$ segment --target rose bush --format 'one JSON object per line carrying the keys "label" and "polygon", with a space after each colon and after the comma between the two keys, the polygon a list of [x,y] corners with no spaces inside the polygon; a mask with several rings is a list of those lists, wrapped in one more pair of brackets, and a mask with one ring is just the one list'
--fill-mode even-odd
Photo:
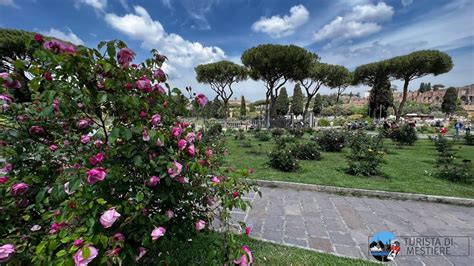
{"label": "rose bush", "polygon": [[[17,61],[14,66],[28,71],[32,75],[28,85],[31,90],[33,101],[29,103],[13,103],[11,94],[22,85],[13,76],[5,72],[0,76],[1,130],[2,157],[8,162],[3,166],[0,187],[0,262],[11,261],[18,264],[35,264],[76,265],[121,263],[127,265],[138,263],[150,254],[161,254],[150,259],[157,263],[172,263],[176,258],[168,257],[169,249],[180,247],[167,245],[168,241],[189,240],[196,234],[206,232],[217,214],[221,223],[226,225],[232,208],[246,208],[248,204],[240,196],[254,188],[241,177],[248,177],[249,171],[238,171],[236,175],[226,177],[220,170],[221,147],[211,146],[203,140],[203,133],[194,131],[190,125],[180,121],[176,114],[186,113],[189,106],[183,103],[183,97],[179,89],[170,89],[161,66],[167,58],[153,50],[153,57],[140,64],[133,64],[135,53],[121,41],[101,42],[96,49],[72,46],[57,40],[46,40],[38,35],[28,44],[34,52],[32,62]],[[203,248],[216,250],[209,259],[211,264],[244,262],[250,251],[229,240],[226,244]],[[207,104],[207,98],[200,93],[192,103],[196,109]],[[217,176],[220,182],[210,181]],[[234,239],[228,231],[228,239]]]}

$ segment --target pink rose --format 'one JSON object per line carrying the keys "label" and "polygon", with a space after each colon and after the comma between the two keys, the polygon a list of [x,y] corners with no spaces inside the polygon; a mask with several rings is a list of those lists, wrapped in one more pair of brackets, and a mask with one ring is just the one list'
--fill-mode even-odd
{"label": "pink rose", "polygon": [[159,94],[165,94],[165,91],[161,85],[157,84],[156,84],[154,85],[153,86],[153,91],[157,91]]}
{"label": "pink rose", "polygon": [[140,118],[144,119],[145,118],[147,117],[147,113],[144,111],[140,111],[140,115],[139,113]]}
{"label": "pink rose", "polygon": [[75,254],[73,257],[75,264],[75,266],[87,266],[93,259],[97,257],[98,253],[98,250],[94,247],[92,245],[88,245],[87,247],[89,250],[89,256],[85,259],[82,254],[82,249],[79,249]]}
{"label": "pink rose", "polygon": [[52,81],[53,78],[52,77],[51,72],[47,71],[43,74],[43,78],[48,81]]}
{"label": "pink rose", "polygon": [[32,126],[31,128],[30,126],[29,133],[32,135],[43,135],[45,132],[44,128],[40,126]]}
{"label": "pink rose", "polygon": [[199,106],[203,107],[204,106],[208,103],[208,100],[206,96],[202,94],[198,94],[195,99]]}
{"label": "pink rose", "polygon": [[112,207],[103,213],[100,218],[100,222],[104,228],[110,228],[113,224],[121,215],[116,211],[114,207]]}
{"label": "pink rose", "polygon": [[122,249],[121,247],[116,247],[111,250],[106,251],[105,254],[107,256],[111,257],[118,256],[120,253]]}
{"label": "pink rose", "polygon": [[95,147],[98,148],[99,148],[104,144],[102,140],[95,140],[94,143]]}
{"label": "pink rose", "polygon": [[147,184],[148,186],[153,187],[157,185],[160,181],[160,178],[156,176],[152,176],[152,178],[151,176]]}
{"label": "pink rose", "polygon": [[150,140],[150,136],[149,136],[147,127],[143,127],[143,130],[142,137],[144,141],[148,141]]}
{"label": "pink rose", "polygon": [[92,185],[99,181],[103,181],[105,179],[106,175],[106,171],[104,168],[100,167],[86,171],[87,177],[87,179],[88,183]]}
{"label": "pink rose", "polygon": [[212,176],[211,181],[213,184],[214,185],[216,185],[220,183],[222,181],[216,176]]}
{"label": "pink rose", "polygon": [[184,150],[187,144],[187,141],[183,139],[182,139],[178,141],[178,149],[180,150]]}
{"label": "pink rose", "polygon": [[160,138],[157,138],[156,142],[156,146],[159,147],[163,147],[164,145]]}
{"label": "pink rose", "polygon": [[252,231],[252,227],[246,227],[245,230],[246,235],[250,235],[251,231]]}
{"label": "pink rose", "polygon": [[245,266],[253,264],[253,258],[252,254],[250,250],[247,246],[243,246],[242,249],[245,253],[238,259],[240,260],[234,260],[234,264],[242,266]]}
{"label": "pink rose", "polygon": [[67,225],[63,222],[59,223],[57,223],[56,222],[52,224],[49,232],[50,234],[54,234],[58,232],[60,230],[66,226]]}
{"label": "pink rose", "polygon": [[197,139],[200,141],[202,138],[202,133],[200,130],[197,134]]}
{"label": "pink rose", "polygon": [[85,129],[85,128],[89,127],[90,123],[90,121],[86,119],[82,119],[78,121],[77,126],[80,129]]}
{"label": "pink rose", "polygon": [[167,78],[166,79],[166,75],[162,69],[161,68],[159,69],[155,71],[154,70],[153,76],[160,82],[165,82]]}
{"label": "pink rose", "polygon": [[204,229],[206,225],[206,222],[202,220],[198,220],[195,224],[195,228],[197,232],[198,232]]}
{"label": "pink rose", "polygon": [[49,147],[50,151],[54,152],[55,151],[58,149],[58,146],[53,144],[54,145],[50,145]]}
{"label": "pink rose", "polygon": [[176,177],[177,176],[181,173],[183,165],[179,163],[175,161],[174,160],[172,167],[167,169],[168,174],[172,177]]}
{"label": "pink rose", "polygon": [[13,256],[15,252],[15,248],[13,244],[7,244],[0,246],[0,263],[6,262]]}
{"label": "pink rose", "polygon": [[0,169],[0,172],[4,172],[8,173],[12,171],[13,169],[13,164],[9,163],[6,163],[4,167]]}
{"label": "pink rose", "polygon": [[196,153],[195,147],[194,145],[190,145],[187,150],[189,156],[194,157]]}
{"label": "pink rose", "polygon": [[178,127],[173,127],[171,131],[172,135],[174,138],[178,138],[181,134],[182,132],[182,128]]}
{"label": "pink rose", "polygon": [[103,161],[105,157],[103,153],[99,153],[95,155],[90,158],[89,159],[90,164],[93,166],[97,165],[98,164],[102,163],[102,161]]}
{"label": "pink rose", "polygon": [[135,257],[135,261],[139,261],[146,253],[147,252],[145,248],[143,247],[139,247],[139,252],[138,256]]}
{"label": "pink rose", "polygon": [[213,150],[209,148],[208,148],[205,153],[207,157],[211,157],[213,154]]}
{"label": "pink rose", "polygon": [[54,99],[52,103],[53,109],[53,111],[57,113],[58,111],[59,113],[59,107],[60,103],[58,99]]}
{"label": "pink rose", "polygon": [[189,143],[193,143],[195,140],[196,136],[194,132],[191,132],[187,133],[187,134],[185,138]]}
{"label": "pink rose", "polygon": [[239,192],[236,191],[232,193],[233,200],[234,199],[235,199],[239,196]]}
{"label": "pink rose", "polygon": [[4,184],[8,182],[9,178],[10,177],[5,176],[1,176],[0,179],[0,184]]}
{"label": "pink rose", "polygon": [[207,197],[207,201],[206,199],[208,205],[212,206],[216,204],[217,202],[216,198],[214,197]]}
{"label": "pink rose", "polygon": [[125,236],[121,233],[119,232],[115,234],[112,237],[113,240],[116,241],[123,241],[125,240]]}
{"label": "pink rose", "polygon": [[15,183],[17,184],[13,184],[11,188],[12,196],[16,196],[21,195],[28,191],[29,187],[29,185],[25,183]]}
{"label": "pink rose", "polygon": [[189,181],[189,179],[183,176],[180,176],[174,179],[179,183],[183,184],[184,183],[188,183]]}
{"label": "pink rose", "polygon": [[76,239],[73,243],[74,246],[79,247],[83,244],[84,241],[80,238],[78,239]]}
{"label": "pink rose", "polygon": [[169,210],[165,212],[166,217],[170,220],[171,219],[175,216],[174,212],[170,210]]}
{"label": "pink rose", "polygon": [[152,91],[152,87],[151,82],[146,76],[142,76],[142,77],[138,79],[135,83],[136,87],[140,90],[144,91],[148,93]]}
{"label": "pink rose", "polygon": [[90,140],[91,138],[87,133],[86,135],[82,135],[80,138],[80,142],[83,144],[87,144]]}
{"label": "pink rose", "polygon": [[40,42],[38,43],[43,43],[44,41],[44,40],[41,34],[36,33],[34,37],[35,41]]}
{"label": "pink rose", "polygon": [[123,67],[128,67],[130,62],[132,62],[136,54],[131,49],[127,48],[121,48],[117,54],[117,60],[119,64]]}
{"label": "pink rose", "polygon": [[154,241],[161,237],[166,233],[166,229],[163,227],[160,227],[156,228],[152,231],[151,236],[153,241]]}
{"label": "pink rose", "polygon": [[158,53],[155,55],[156,62],[157,61],[161,63],[163,63],[166,59],[167,61],[167,57]]}
{"label": "pink rose", "polygon": [[158,114],[154,114],[151,118],[151,122],[153,126],[154,126],[158,125],[161,121],[161,116]]}

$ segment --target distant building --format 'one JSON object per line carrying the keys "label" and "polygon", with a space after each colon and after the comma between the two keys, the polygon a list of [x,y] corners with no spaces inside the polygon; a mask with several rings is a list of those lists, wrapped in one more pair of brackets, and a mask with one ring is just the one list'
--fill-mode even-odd
{"label": "distant building", "polygon": [[[407,101],[414,101],[420,103],[433,104],[437,104],[441,105],[443,100],[444,95],[447,89],[440,89],[440,90],[421,93],[417,91],[409,91],[407,95]],[[458,97],[462,102],[463,105],[470,105],[474,104],[474,84],[470,85],[456,88],[458,93]],[[395,102],[400,102],[402,99],[402,92],[394,92],[394,98]]]}

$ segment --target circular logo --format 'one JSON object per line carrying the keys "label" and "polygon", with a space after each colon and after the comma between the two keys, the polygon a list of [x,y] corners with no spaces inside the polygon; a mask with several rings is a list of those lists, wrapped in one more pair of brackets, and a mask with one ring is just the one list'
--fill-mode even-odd
{"label": "circular logo", "polygon": [[371,237],[369,241],[369,251],[374,258],[380,261],[384,262],[393,261],[397,255],[400,251],[400,243],[396,237],[395,234],[389,231],[380,231]]}

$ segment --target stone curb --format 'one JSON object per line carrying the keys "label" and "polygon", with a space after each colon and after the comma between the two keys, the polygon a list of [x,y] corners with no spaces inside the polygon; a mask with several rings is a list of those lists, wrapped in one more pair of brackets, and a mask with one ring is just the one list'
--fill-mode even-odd
{"label": "stone curb", "polygon": [[409,193],[393,192],[352,188],[348,188],[329,186],[288,182],[282,181],[278,181],[260,180],[250,180],[260,186],[267,187],[288,188],[300,190],[306,190],[353,196],[362,196],[379,198],[384,199],[404,200],[419,201],[457,205],[469,207],[474,207],[474,199],[429,195]]}
{"label": "stone curb", "polygon": [[329,252],[312,248],[308,247],[305,247],[292,244],[279,242],[259,237],[251,236],[250,237],[252,238],[260,241],[278,245],[282,246],[298,248],[298,249],[302,249],[319,253],[327,254],[342,258],[352,259],[361,261],[365,261],[382,264],[381,262],[359,257],[355,257],[338,254],[333,252]]}

